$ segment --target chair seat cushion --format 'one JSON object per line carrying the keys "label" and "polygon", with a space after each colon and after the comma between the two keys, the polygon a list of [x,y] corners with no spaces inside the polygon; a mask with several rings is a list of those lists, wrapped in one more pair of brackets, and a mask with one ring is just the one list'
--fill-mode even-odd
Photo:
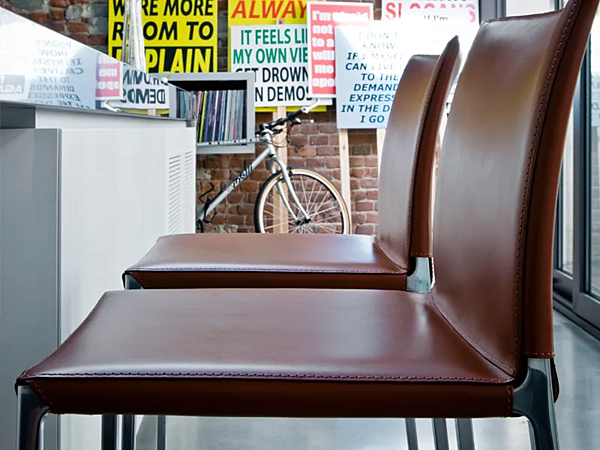
{"label": "chair seat cushion", "polygon": [[215,233],[211,234],[186,234],[161,237],[145,257],[125,272],[136,280],[142,287],[156,289],[229,287],[242,288],[308,288],[397,289],[406,289],[406,269],[399,267],[390,260],[376,243],[372,237],[356,235],[261,234],[235,234]]}
{"label": "chair seat cushion", "polygon": [[512,411],[512,378],[487,360],[462,338],[440,314],[426,295],[397,291],[343,290],[137,290],[106,293],[84,322],[50,357],[21,375],[17,384],[30,386],[55,413],[95,414],[124,413],[210,416],[299,417],[481,417],[510,415]]}

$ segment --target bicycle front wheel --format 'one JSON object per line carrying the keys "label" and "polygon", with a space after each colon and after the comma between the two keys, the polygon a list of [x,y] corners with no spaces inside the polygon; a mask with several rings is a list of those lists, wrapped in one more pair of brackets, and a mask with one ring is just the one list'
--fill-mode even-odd
{"label": "bicycle front wheel", "polygon": [[297,201],[289,190],[282,172],[278,171],[265,181],[258,194],[255,206],[254,220],[256,232],[261,233],[298,233],[321,234],[348,234],[350,230],[350,219],[347,207],[340,193],[328,179],[314,170],[307,168],[288,168],[291,186],[296,195]]}

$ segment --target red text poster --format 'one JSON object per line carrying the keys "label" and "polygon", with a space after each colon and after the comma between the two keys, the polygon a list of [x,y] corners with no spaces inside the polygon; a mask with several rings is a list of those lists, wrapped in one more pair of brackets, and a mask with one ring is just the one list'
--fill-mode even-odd
{"label": "red text poster", "polygon": [[457,17],[461,20],[460,13],[465,14],[466,20],[473,24],[479,25],[479,4],[478,0],[382,0],[382,20],[393,20],[400,19],[403,14],[412,16],[421,15],[428,20],[442,22],[446,21],[451,22],[455,21]]}
{"label": "red text poster", "polygon": [[99,53],[96,68],[96,100],[114,100],[122,98],[122,63],[119,61],[107,56]]}
{"label": "red text poster", "polygon": [[336,93],[335,80],[335,40],[334,27],[342,25],[353,25],[368,24],[373,18],[373,8],[372,3],[319,2],[307,2],[307,16],[309,51],[309,92],[311,97],[334,97]]}

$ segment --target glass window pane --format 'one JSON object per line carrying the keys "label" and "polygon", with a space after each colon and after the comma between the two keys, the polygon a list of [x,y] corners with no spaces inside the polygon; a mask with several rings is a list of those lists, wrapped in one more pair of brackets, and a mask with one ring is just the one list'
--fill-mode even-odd
{"label": "glass window pane", "polygon": [[540,13],[546,12],[554,10],[554,0],[506,0],[506,12],[507,16],[522,15]]}
{"label": "glass window pane", "polygon": [[591,184],[588,189],[590,201],[589,228],[591,232],[589,254],[591,262],[589,282],[589,286],[593,292],[600,294],[600,166],[599,162],[600,146],[600,28],[600,21],[597,14],[592,30],[590,55],[592,76],[591,87],[591,120],[590,135],[591,152],[590,156]]}
{"label": "glass window pane", "polygon": [[574,203],[573,184],[574,171],[573,146],[573,114],[571,114],[566,138],[563,164],[562,179],[562,215],[562,228],[561,232],[562,250],[562,259],[560,262],[560,269],[569,274],[573,275],[573,248],[574,242],[573,237],[574,215],[574,211],[573,207]]}

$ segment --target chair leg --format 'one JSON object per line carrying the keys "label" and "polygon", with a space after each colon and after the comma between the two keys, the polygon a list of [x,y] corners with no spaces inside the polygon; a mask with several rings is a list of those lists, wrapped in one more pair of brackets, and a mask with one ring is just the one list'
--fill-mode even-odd
{"label": "chair leg", "polygon": [[458,450],[475,450],[473,430],[472,419],[457,419],[456,424],[457,444]]}
{"label": "chair leg", "polygon": [[124,415],[122,418],[122,441],[121,450],[134,450],[135,444],[135,416],[131,415]]}
{"label": "chair leg", "polygon": [[43,442],[43,419],[49,412],[49,407],[43,403],[35,393],[29,388],[25,386],[18,387],[17,422],[17,442],[18,450],[41,450]]}
{"label": "chair leg", "polygon": [[117,450],[118,446],[117,431],[117,415],[103,415],[102,420],[101,450]]}
{"label": "chair leg", "polygon": [[447,427],[446,419],[441,419],[433,419],[433,428],[435,447],[436,450],[449,450],[448,432]]}
{"label": "chair leg", "polygon": [[525,416],[531,424],[533,448],[537,450],[559,450],[551,372],[550,359],[529,359],[525,381],[515,390],[513,410],[518,415]]}
{"label": "chair leg", "polygon": [[157,450],[166,450],[166,416],[157,416]]}
{"label": "chair leg", "polygon": [[413,418],[406,418],[405,421],[406,430],[408,446],[408,450],[419,450],[416,424],[416,420]]}

